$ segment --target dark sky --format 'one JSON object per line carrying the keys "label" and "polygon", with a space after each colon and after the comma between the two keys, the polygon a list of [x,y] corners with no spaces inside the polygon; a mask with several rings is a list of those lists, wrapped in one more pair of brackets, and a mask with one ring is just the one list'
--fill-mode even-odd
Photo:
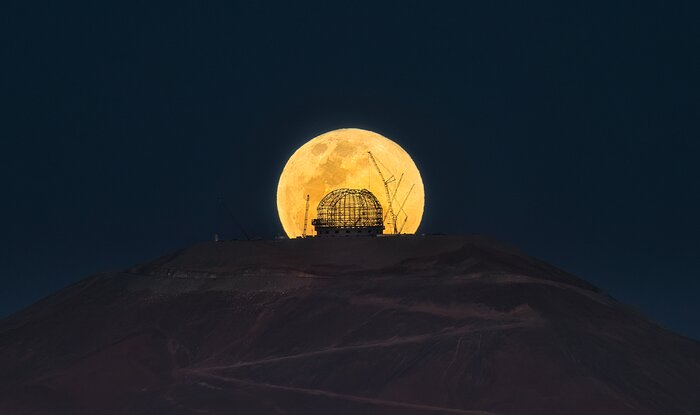
{"label": "dark sky", "polygon": [[421,232],[478,233],[493,236],[583,277],[673,330],[700,340],[700,238],[699,146],[700,132],[700,10],[689,2],[547,2],[398,2],[383,4],[376,2],[170,2],[18,2],[0,5],[0,113],[2,214],[0,315],[7,315],[60,288],[96,272],[121,268],[212,237],[216,231],[231,239],[241,236],[216,202],[220,193],[251,233],[268,239],[282,232],[275,206],[276,183],[285,161],[297,147],[317,134],[340,127],[370,128],[395,140],[411,154],[424,175],[427,205]]}

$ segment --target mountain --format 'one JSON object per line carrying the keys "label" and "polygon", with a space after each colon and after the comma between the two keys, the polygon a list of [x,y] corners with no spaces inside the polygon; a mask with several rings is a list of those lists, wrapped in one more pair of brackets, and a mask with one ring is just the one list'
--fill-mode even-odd
{"label": "mountain", "polygon": [[403,236],[397,237],[210,242],[200,244],[121,272],[99,274],[79,282],[0,322],[0,414],[401,414],[584,415],[700,414],[700,343],[668,331],[579,278],[489,239],[473,236]]}

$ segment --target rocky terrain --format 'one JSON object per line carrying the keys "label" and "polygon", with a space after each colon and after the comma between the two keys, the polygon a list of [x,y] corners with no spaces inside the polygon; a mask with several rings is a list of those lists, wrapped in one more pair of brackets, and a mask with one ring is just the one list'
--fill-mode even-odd
{"label": "rocky terrain", "polygon": [[581,415],[586,414],[700,414],[700,343],[667,331],[584,281],[515,250],[481,237],[443,236],[406,236],[398,237],[213,242],[200,244],[121,272],[96,275],[67,288],[0,322],[0,414],[403,414]]}

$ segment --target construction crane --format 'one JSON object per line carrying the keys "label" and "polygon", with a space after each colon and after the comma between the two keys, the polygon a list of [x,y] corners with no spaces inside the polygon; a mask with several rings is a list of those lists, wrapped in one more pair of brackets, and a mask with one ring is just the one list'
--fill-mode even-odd
{"label": "construction crane", "polygon": [[401,176],[400,176],[395,189],[394,193],[392,197],[392,204],[396,199],[396,197],[398,193],[398,191],[404,176],[404,173],[401,173]]}
{"label": "construction crane", "polygon": [[390,179],[385,179],[383,174],[376,160],[370,151],[368,151],[369,157],[376,169],[384,186],[388,207],[388,214],[390,217],[391,226],[394,234],[398,233],[396,221],[396,215],[393,210],[391,193],[389,189],[388,184],[396,180],[393,175],[388,178]]}
{"label": "construction crane", "polygon": [[304,220],[303,229],[302,238],[305,238],[306,236],[307,224],[308,219],[309,201],[309,196],[311,196],[307,194],[306,197],[306,204],[305,209]]}
{"label": "construction crane", "polygon": [[[391,203],[392,207],[395,206],[394,203],[396,201],[396,197],[398,193],[398,191],[401,185],[403,177],[404,177],[404,173],[402,173],[395,187],[393,195],[391,199]],[[396,220],[398,221],[398,216],[400,213],[400,209],[397,211],[395,211]],[[388,211],[384,216],[385,221],[388,214]],[[388,183],[393,181],[394,180],[390,180]],[[399,228],[399,232],[400,234],[400,230]]]}
{"label": "construction crane", "polygon": [[404,220],[402,224],[399,228],[399,233],[401,233],[408,219],[408,215],[404,210],[404,208],[405,204],[415,185],[416,184],[413,184],[406,195],[399,209],[399,214],[404,211],[405,218],[404,216]]}

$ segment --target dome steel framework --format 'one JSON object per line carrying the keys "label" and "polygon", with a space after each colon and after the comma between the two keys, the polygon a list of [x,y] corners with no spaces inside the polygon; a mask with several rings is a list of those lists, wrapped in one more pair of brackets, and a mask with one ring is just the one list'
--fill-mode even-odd
{"label": "dome steel framework", "polygon": [[365,189],[353,189],[344,188],[331,191],[321,200],[317,208],[317,217],[312,222],[318,236],[373,236],[382,232],[384,228],[382,207],[376,197],[369,191]]}

